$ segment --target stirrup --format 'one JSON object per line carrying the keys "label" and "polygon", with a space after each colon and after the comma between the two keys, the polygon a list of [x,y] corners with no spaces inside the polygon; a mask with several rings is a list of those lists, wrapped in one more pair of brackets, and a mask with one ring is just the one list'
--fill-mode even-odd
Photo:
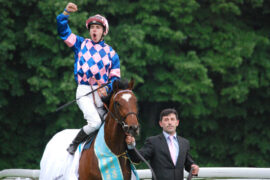
{"label": "stirrup", "polygon": [[70,144],[68,148],[67,147],[67,152],[68,150],[69,154],[74,155],[77,149],[77,146],[73,144]]}

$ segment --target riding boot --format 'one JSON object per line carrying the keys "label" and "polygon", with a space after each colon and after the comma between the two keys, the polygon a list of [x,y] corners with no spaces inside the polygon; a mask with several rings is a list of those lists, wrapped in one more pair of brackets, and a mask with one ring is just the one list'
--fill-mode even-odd
{"label": "riding boot", "polygon": [[74,154],[79,144],[85,140],[88,135],[85,133],[83,129],[81,129],[77,135],[67,149],[67,150],[71,155],[75,155]]}

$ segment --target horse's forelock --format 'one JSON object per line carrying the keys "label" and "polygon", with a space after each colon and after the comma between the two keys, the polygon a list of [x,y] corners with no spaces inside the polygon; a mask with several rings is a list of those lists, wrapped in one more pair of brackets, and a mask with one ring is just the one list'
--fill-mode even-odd
{"label": "horse's forelock", "polygon": [[129,82],[127,82],[129,81],[125,79],[121,79],[120,81],[119,79],[118,88],[118,89],[122,89],[123,90],[128,89]]}

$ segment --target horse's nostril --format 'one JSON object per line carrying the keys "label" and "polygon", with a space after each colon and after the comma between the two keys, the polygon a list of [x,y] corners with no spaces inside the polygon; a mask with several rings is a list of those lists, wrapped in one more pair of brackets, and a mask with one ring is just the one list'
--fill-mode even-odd
{"label": "horse's nostril", "polygon": [[128,133],[132,135],[133,136],[137,135],[137,132],[138,126],[130,126],[128,129]]}

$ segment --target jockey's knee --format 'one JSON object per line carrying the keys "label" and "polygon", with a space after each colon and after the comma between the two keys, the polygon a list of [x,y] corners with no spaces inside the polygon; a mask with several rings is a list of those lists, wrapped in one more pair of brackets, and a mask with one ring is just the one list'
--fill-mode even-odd
{"label": "jockey's knee", "polygon": [[92,120],[88,121],[87,120],[88,124],[83,127],[83,131],[84,130],[86,134],[89,134],[100,128],[101,124],[101,120],[93,120],[91,121]]}

